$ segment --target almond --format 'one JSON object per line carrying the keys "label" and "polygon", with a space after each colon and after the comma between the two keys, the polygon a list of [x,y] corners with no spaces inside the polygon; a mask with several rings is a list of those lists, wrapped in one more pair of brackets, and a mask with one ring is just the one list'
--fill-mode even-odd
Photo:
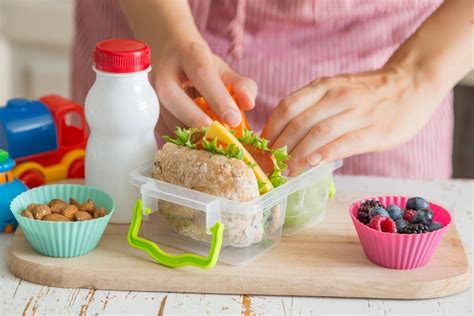
{"label": "almond", "polygon": [[69,203],[79,208],[81,205],[78,201],[72,198],[70,198],[69,201]]}
{"label": "almond", "polygon": [[76,205],[70,205],[62,211],[62,215],[69,219],[70,220],[74,220],[75,218],[75,216],[74,215],[79,211]]}
{"label": "almond", "polygon": [[26,209],[28,211],[32,213],[34,209],[35,209],[38,204],[34,203],[32,203],[28,205]]}
{"label": "almond", "polygon": [[92,217],[97,218],[102,217],[106,215],[106,211],[105,208],[98,208],[96,209],[95,209],[93,214],[94,216]]}
{"label": "almond", "polygon": [[82,211],[76,212],[74,216],[76,221],[84,221],[92,219],[92,217],[90,213]]}
{"label": "almond", "polygon": [[42,220],[45,215],[51,214],[51,210],[48,205],[43,204],[39,204],[33,209],[32,214],[35,219]]}
{"label": "almond", "polygon": [[58,221],[56,222],[63,221],[69,221],[69,220],[66,216],[59,214],[49,214],[45,216],[44,215],[43,220],[48,221]]}
{"label": "almond", "polygon": [[95,207],[95,203],[91,200],[89,199],[88,201],[80,206],[79,207],[79,211],[86,212],[90,213],[92,215],[94,212]]}
{"label": "almond", "polygon": [[31,219],[35,219],[34,218],[32,214],[29,210],[26,209],[24,210],[20,213],[20,215]]}
{"label": "almond", "polygon": [[64,201],[60,199],[54,199],[52,200],[51,200],[49,204],[48,204],[53,214],[61,214],[65,208],[66,208],[70,205]]}

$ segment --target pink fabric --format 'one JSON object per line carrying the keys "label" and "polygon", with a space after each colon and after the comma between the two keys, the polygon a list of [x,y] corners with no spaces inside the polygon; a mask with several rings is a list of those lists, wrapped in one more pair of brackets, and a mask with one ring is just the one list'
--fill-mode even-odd
{"label": "pink fabric", "polygon": [[[197,25],[215,53],[227,60],[232,68],[241,74],[252,78],[257,82],[259,89],[256,108],[248,116],[254,130],[260,130],[275,106],[281,98],[318,77],[376,69],[382,66],[393,53],[442,2],[435,0],[269,0],[248,1],[242,0],[191,0],[190,4]],[[340,173],[417,178],[446,178],[451,176],[451,163],[453,123],[452,96],[451,92],[440,105],[428,124],[408,143],[392,151],[355,156],[347,159]],[[73,52],[73,98],[81,103],[94,79],[91,57],[94,44],[100,40],[113,37],[131,37],[132,33],[114,0],[76,0],[76,19],[77,29]]]}

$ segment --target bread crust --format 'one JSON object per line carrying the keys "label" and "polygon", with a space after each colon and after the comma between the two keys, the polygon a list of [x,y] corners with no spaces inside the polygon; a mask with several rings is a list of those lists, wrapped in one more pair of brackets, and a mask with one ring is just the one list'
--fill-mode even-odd
{"label": "bread crust", "polygon": [[[196,150],[167,143],[156,155],[152,172],[152,177],[159,180],[217,196],[240,202],[252,200],[260,195],[256,178],[250,167],[243,161],[208,152],[203,150]],[[262,240],[264,231],[262,212],[244,213],[227,212],[221,209],[221,220],[224,225],[223,246],[246,247]],[[202,211],[161,200],[158,202],[159,212],[173,229],[178,233],[198,241],[211,242],[212,236],[208,234],[206,227],[206,214]]]}
{"label": "bread crust", "polygon": [[163,147],[157,154],[155,158],[152,173],[153,178],[184,187],[240,202],[252,200],[260,195],[259,193],[257,180],[252,170],[244,161],[226,157],[222,155],[215,154],[202,150],[196,150],[167,143]]}

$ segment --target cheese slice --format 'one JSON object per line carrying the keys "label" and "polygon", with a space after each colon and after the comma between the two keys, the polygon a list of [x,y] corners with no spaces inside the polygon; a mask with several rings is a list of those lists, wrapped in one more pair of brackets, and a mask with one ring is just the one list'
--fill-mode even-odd
{"label": "cheese slice", "polygon": [[205,137],[212,139],[217,138],[217,140],[223,142],[227,144],[233,144],[237,146],[244,152],[243,158],[244,162],[249,163],[255,166],[252,169],[256,177],[257,181],[263,184],[261,188],[261,193],[266,193],[274,188],[269,179],[265,173],[260,167],[255,160],[245,148],[232,133],[229,132],[222,124],[217,121],[213,121],[211,125],[207,129]]}

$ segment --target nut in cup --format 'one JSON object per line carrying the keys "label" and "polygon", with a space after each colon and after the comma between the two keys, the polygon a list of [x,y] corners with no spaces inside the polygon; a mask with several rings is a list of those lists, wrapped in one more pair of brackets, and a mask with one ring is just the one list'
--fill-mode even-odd
{"label": "nut in cup", "polygon": [[[114,202],[108,194],[91,186],[61,184],[42,186],[26,191],[15,198],[11,203],[10,208],[32,248],[38,253],[52,257],[73,257],[83,255],[93,250],[99,242],[115,208]],[[52,213],[47,203],[54,199],[60,199],[68,202],[71,197],[83,203],[90,199],[106,210],[105,216],[94,219],[90,213],[85,212],[88,220],[80,221],[70,221],[80,213],[77,206],[71,205],[60,214]]]}

